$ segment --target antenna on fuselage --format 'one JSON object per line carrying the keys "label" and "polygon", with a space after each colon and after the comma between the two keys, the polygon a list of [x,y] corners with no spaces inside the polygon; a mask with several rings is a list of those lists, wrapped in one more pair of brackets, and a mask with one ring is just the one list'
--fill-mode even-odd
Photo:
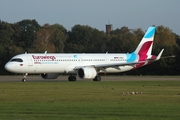
{"label": "antenna on fuselage", "polygon": [[29,53],[27,52],[29,51],[25,51],[25,54]]}
{"label": "antenna on fuselage", "polygon": [[48,52],[46,51],[43,53],[46,54]]}

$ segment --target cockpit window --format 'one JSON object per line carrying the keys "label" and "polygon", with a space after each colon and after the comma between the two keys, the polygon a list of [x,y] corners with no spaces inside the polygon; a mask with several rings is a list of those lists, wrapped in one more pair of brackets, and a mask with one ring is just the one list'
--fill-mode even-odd
{"label": "cockpit window", "polygon": [[11,62],[22,62],[24,61],[20,58],[14,58],[9,61]]}

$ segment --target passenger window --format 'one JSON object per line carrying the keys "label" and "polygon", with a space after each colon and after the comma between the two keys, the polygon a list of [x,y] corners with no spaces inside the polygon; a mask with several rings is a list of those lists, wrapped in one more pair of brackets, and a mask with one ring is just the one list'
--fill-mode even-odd
{"label": "passenger window", "polygon": [[23,62],[23,60],[19,58],[15,58],[10,60],[12,61],[10,62]]}

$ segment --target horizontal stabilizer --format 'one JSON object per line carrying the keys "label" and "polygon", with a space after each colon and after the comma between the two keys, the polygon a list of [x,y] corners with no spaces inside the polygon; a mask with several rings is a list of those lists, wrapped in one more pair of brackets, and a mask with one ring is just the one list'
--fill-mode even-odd
{"label": "horizontal stabilizer", "polygon": [[174,55],[170,55],[172,56],[167,56],[161,57],[161,59],[168,58],[177,57]]}

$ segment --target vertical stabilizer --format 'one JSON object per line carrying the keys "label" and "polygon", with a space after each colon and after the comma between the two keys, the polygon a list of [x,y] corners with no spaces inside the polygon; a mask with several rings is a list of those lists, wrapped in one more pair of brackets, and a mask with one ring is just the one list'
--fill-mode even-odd
{"label": "vertical stabilizer", "polygon": [[149,27],[147,31],[139,44],[135,51],[135,54],[143,55],[144,57],[144,55],[147,56],[151,55],[153,43],[155,33],[155,29],[157,28],[154,27]]}

